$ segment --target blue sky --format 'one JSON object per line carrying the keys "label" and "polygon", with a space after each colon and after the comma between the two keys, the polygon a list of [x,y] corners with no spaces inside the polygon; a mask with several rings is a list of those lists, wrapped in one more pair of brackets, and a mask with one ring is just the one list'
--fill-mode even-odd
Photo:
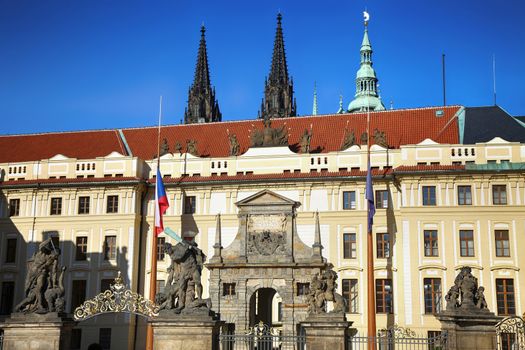
{"label": "blue sky", "polygon": [[0,0],[0,100],[1,134],[128,127],[154,125],[157,119],[159,94],[164,98],[164,124],[178,124],[183,117],[188,88],[192,82],[202,22],[206,25],[210,72],[224,120],[252,119],[256,117],[263,96],[264,78],[269,72],[277,12],[282,12],[289,71],[294,80],[299,115],[311,115],[313,84],[317,81],[319,114],[335,113],[341,93],[346,107],[355,93],[354,80],[359,60],[359,48],[363,34],[362,11],[366,6],[371,16],[369,31],[374,51],[374,65],[380,81],[381,94],[387,108],[393,100],[394,109],[442,105],[441,54],[446,53],[447,87],[447,104],[477,106],[493,104],[492,55],[496,55],[497,103],[514,115],[525,115],[525,28],[523,21],[525,2],[521,0],[439,0],[404,0],[301,1],[297,0],[221,1],[50,0],[46,1]]}

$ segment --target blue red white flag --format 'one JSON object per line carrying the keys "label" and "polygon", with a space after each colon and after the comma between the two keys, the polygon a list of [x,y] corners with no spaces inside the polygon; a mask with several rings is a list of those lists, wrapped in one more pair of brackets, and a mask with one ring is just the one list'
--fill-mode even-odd
{"label": "blue red white flag", "polygon": [[376,211],[374,203],[374,195],[372,183],[372,179],[370,161],[368,161],[368,167],[367,171],[366,184],[365,197],[368,203],[368,232],[371,232],[373,223],[373,215],[374,217]]}
{"label": "blue red white flag", "polygon": [[157,169],[156,183],[155,190],[155,230],[156,236],[164,231],[163,219],[163,215],[164,215],[169,206],[168,200],[162,179],[162,177],[159,169]]}

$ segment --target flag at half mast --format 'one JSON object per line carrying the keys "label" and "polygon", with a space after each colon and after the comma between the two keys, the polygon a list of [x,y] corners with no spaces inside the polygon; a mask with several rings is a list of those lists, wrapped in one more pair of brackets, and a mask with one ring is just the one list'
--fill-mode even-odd
{"label": "flag at half mast", "polygon": [[156,181],[155,192],[155,234],[158,235],[164,231],[163,219],[163,215],[164,215],[169,206],[167,195],[164,186],[162,179],[162,176],[159,169],[157,169]]}
{"label": "flag at half mast", "polygon": [[366,184],[365,197],[368,203],[368,232],[372,231],[373,220],[373,216],[374,216],[376,211],[374,203],[374,194],[373,190],[371,170],[370,159],[368,159],[367,173],[366,180]]}

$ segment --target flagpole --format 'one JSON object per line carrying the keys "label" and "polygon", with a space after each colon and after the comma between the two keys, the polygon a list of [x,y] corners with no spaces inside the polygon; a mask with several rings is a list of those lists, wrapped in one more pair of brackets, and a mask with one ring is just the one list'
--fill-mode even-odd
{"label": "flagpole", "polygon": [[[376,344],[375,340],[376,334],[376,321],[375,298],[374,273],[373,242],[372,226],[370,222],[370,201],[367,199],[367,276],[367,297],[368,301],[367,308],[368,321],[367,326],[368,337],[372,337],[368,343],[368,350],[376,350]],[[367,107],[367,172],[371,172],[370,153],[370,115],[369,104]],[[365,192],[369,190],[368,182],[367,184]],[[371,174],[366,175],[371,178]],[[370,194],[373,199],[373,193]]]}
{"label": "flagpole", "polygon": [[[157,263],[157,235],[155,229],[155,224],[152,232],[152,241],[150,253],[151,257],[150,266],[151,264],[150,274],[149,299],[153,301],[155,300],[156,291]],[[162,96],[160,96],[159,109],[158,125],[157,150],[157,169],[160,169],[160,143],[161,127],[162,105]],[[146,350],[153,350],[153,329],[150,323],[148,323],[147,329]],[[158,216],[156,205],[154,215],[154,221],[157,214]],[[155,185],[155,191],[157,191],[157,187]]]}

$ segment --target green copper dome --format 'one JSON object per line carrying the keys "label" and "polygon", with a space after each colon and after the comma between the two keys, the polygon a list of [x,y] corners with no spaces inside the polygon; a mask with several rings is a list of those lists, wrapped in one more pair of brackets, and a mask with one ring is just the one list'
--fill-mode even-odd
{"label": "green copper dome", "polygon": [[359,68],[356,74],[356,91],[354,100],[351,101],[348,107],[348,112],[356,112],[382,110],[386,110],[378,94],[378,81],[374,68],[373,70],[372,54],[373,50],[369,39],[367,27],[365,25],[365,29],[360,52],[361,59]]}

